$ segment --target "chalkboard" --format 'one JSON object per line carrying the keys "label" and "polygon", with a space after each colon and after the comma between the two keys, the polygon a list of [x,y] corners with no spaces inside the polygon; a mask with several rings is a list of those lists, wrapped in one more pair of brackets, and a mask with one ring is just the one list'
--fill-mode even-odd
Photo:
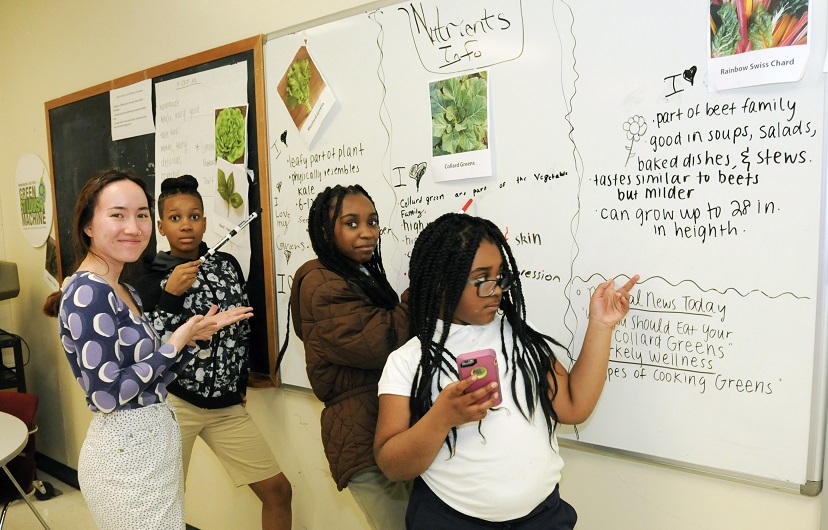
{"label": "chalkboard", "polygon": [[[279,337],[287,333],[287,302],[294,270],[313,256],[306,230],[308,208],[314,196],[328,185],[360,183],[373,195],[381,218],[384,264],[399,292],[406,286],[407,259],[418,233],[431,219],[472,202],[467,213],[488,217],[502,228],[516,255],[532,324],[567,344],[576,357],[585,330],[590,291],[605,278],[642,274],[630,312],[615,332],[604,393],[593,416],[577,429],[559,427],[561,442],[807,494],[821,490],[825,399],[824,218],[824,83],[821,60],[812,52],[801,80],[715,92],[709,83],[711,19],[705,3],[665,8],[654,0],[579,4],[570,1],[443,1],[372,4],[371,9],[268,35],[264,47]],[[485,80],[488,128],[477,151],[487,151],[471,172],[468,159],[433,154],[430,89],[475,78]],[[303,140],[277,87],[303,45],[337,100],[310,140]],[[282,383],[307,388],[301,342],[293,338],[283,364]],[[807,35],[814,50],[822,50],[822,35]]]}
{"label": "chalkboard", "polygon": [[[110,167],[133,170],[146,181],[150,191],[155,190],[155,133],[113,141],[111,132],[109,91],[151,78],[154,87],[158,83],[238,63],[246,64],[248,113],[247,127],[248,143],[247,168],[253,171],[255,179],[249,188],[247,201],[252,211],[269,201],[270,194],[267,176],[267,155],[264,110],[258,102],[263,99],[262,38],[258,36],[184,58],[51,101],[45,104],[48,131],[53,191],[55,195],[58,256],[61,277],[70,274],[76,258],[72,245],[72,227],[75,199],[90,176],[100,169]],[[272,259],[269,210],[265,209],[261,222],[253,222],[240,237],[248,237],[251,250],[248,279],[250,299],[256,315],[252,320],[253,338],[251,370],[269,376],[275,360],[275,323],[273,294]],[[156,253],[156,238],[154,233],[145,254],[151,256]],[[155,93],[153,89],[153,115],[155,111]]]}

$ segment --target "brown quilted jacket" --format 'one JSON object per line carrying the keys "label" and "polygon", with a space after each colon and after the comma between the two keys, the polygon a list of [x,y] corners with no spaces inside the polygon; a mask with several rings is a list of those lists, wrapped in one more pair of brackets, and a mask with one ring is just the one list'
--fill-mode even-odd
{"label": "brown quilted jacket", "polygon": [[378,413],[377,384],[389,354],[409,340],[407,292],[403,293],[403,301],[390,310],[375,307],[361,288],[324,267],[319,260],[311,260],[300,267],[294,277],[290,299],[293,326],[297,335],[304,343],[307,373],[315,395],[326,404],[321,415],[322,441],[331,472],[339,490],[344,489],[353,473],[376,464],[373,454],[373,443]]}

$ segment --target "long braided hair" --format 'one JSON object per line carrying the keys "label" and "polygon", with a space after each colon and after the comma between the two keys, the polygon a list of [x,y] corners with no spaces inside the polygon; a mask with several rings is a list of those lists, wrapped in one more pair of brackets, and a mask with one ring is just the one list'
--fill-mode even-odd
{"label": "long braided hair", "polygon": [[[508,243],[498,228],[491,221],[465,214],[450,213],[443,215],[428,225],[418,237],[412,251],[409,267],[410,288],[409,317],[412,334],[419,338],[421,345],[421,359],[412,386],[410,403],[412,424],[424,416],[433,404],[431,389],[436,377],[438,390],[442,390],[441,376],[451,374],[457,376],[456,355],[445,348],[454,314],[467,283],[473,261],[481,242],[486,241],[498,247],[503,263],[503,274],[511,274],[514,279],[511,289],[503,293],[499,308],[505,317],[501,324],[501,349],[507,361],[503,376],[511,377],[512,395],[521,413],[527,420],[533,417],[539,404],[546,421],[551,442],[558,420],[549,394],[550,388],[554,397],[559,387],[552,367],[555,357],[552,346],[566,349],[562,344],[530,327],[526,322],[526,309],[518,268]],[[457,432],[454,427],[445,439],[453,455]],[[503,332],[507,320],[513,331],[511,344],[506,344]],[[525,394],[518,397],[516,381],[520,375],[524,383]],[[547,377],[548,372],[552,374],[553,385],[551,388]]]}
{"label": "long braided hair", "polygon": [[355,184],[347,186],[338,185],[327,188],[317,195],[310,208],[308,223],[308,230],[313,250],[324,266],[347,280],[360,286],[374,304],[385,309],[390,309],[396,306],[399,301],[398,295],[387,279],[381,256],[381,237],[369,262],[361,264],[371,275],[366,275],[352,262],[345,257],[336,245],[334,227],[340,215],[344,196],[356,194],[366,197],[376,209],[374,201],[362,186]]}

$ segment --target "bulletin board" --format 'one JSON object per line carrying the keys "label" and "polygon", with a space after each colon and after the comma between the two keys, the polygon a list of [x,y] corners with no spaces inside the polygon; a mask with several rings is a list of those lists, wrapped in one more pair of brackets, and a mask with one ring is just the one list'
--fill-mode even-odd
{"label": "bulletin board", "polygon": [[[119,140],[112,140],[109,91],[150,79],[153,86],[152,108],[155,116],[155,87],[160,83],[177,79],[198,80],[198,75],[223,67],[242,64],[247,78],[247,169],[253,172],[246,199],[251,211],[269,203],[270,191],[267,177],[268,156],[263,98],[262,36],[256,36],[164,64],[50,101],[45,104],[53,191],[55,197],[58,262],[61,279],[71,273],[76,259],[72,245],[72,222],[75,200],[87,179],[100,169],[110,167],[133,170],[146,181],[149,190],[156,190],[155,133]],[[249,297],[255,314],[251,320],[253,343],[251,354],[251,371],[264,375],[268,381],[276,361],[274,297],[266,295],[273,292],[273,271],[269,208],[264,207],[260,220],[252,223],[233,241],[249,248],[249,261],[242,264],[247,271]],[[218,242],[222,236],[211,233],[209,225],[204,239],[208,246]],[[154,256],[157,248],[154,234],[144,255]]]}
{"label": "bulletin board", "polygon": [[[307,232],[308,211],[313,198],[328,185],[360,183],[377,202],[386,272],[400,293],[406,286],[408,256],[419,232],[432,219],[471,203],[467,213],[487,217],[501,227],[515,254],[532,324],[566,344],[576,359],[588,319],[588,297],[602,280],[641,274],[629,313],[614,332],[605,389],[595,413],[577,429],[558,427],[561,443],[665,464],[811,495],[821,491],[825,419],[825,129],[824,24],[808,36],[811,52],[800,80],[710,91],[711,4],[705,1],[665,6],[657,1],[579,3],[556,0],[431,0],[414,3],[375,3],[367,9],[266,36],[264,49],[279,337],[288,333],[288,299],[294,271],[313,256]],[[487,130],[475,139],[486,148],[491,170],[437,151],[435,137],[446,132],[433,107],[448,94],[487,102]],[[279,85],[304,48],[336,99],[306,141]],[[282,366],[282,383],[308,388],[301,342],[292,338]],[[826,2],[810,2],[810,20],[823,20]]]}

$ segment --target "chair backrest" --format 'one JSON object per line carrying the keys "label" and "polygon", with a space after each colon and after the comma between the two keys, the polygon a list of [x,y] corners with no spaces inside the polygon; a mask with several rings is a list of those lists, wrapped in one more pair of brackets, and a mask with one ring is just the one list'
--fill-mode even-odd
{"label": "chair backrest", "polygon": [[34,421],[35,414],[39,403],[39,397],[33,394],[4,391],[0,393],[0,411],[16,416],[24,422],[30,431],[35,428]]}

